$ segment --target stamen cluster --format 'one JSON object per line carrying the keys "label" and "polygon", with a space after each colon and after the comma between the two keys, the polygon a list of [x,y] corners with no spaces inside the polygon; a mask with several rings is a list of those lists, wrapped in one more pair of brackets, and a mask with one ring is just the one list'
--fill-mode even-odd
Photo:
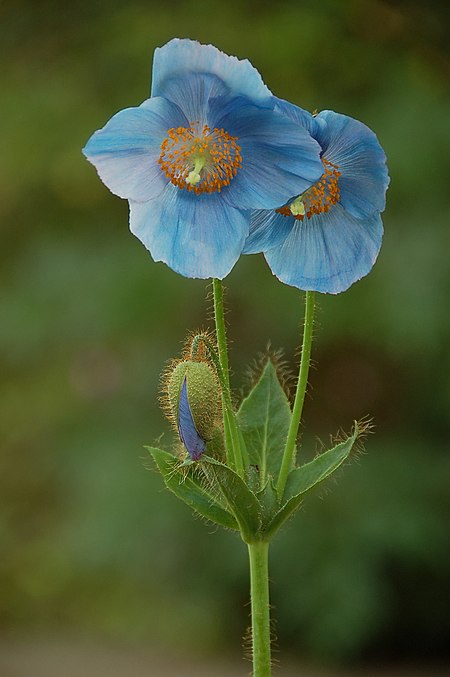
{"label": "stamen cluster", "polygon": [[[162,170],[174,185],[197,194],[205,193],[220,192],[223,187],[229,185],[242,164],[241,147],[236,143],[239,137],[233,137],[223,129],[212,128],[205,124],[201,126],[199,122],[194,122],[188,127],[169,128],[166,137],[161,145],[161,153],[158,162]],[[189,178],[195,176],[195,181]]]}
{"label": "stamen cluster", "polygon": [[332,205],[336,204],[340,198],[339,178],[342,174],[338,170],[338,166],[322,156],[322,161],[324,168],[324,172],[318,181],[299,198],[304,206],[304,213],[294,213],[289,205],[283,206],[275,211],[285,216],[294,216],[295,219],[303,221],[305,216],[309,219],[312,215],[324,213],[328,212]]}

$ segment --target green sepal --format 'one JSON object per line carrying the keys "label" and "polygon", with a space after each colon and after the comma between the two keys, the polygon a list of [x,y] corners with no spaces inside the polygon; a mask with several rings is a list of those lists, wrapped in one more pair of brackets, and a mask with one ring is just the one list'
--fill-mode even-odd
{"label": "green sepal", "polygon": [[239,530],[239,526],[234,516],[217,501],[217,493],[196,475],[196,467],[199,463],[194,463],[181,467],[179,459],[167,452],[157,448],[146,447],[152,456],[163,478],[166,487],[193,509],[208,520],[229,529]]}
{"label": "green sepal", "polygon": [[201,462],[206,473],[212,472],[211,483],[216,482],[222,493],[228,505],[229,510],[233,513],[239,526],[243,540],[246,542],[251,542],[258,539],[261,525],[261,506],[254,494],[243,480],[236,472],[217,460],[203,455]]}
{"label": "green sepal", "polygon": [[217,427],[213,431],[211,439],[206,442],[207,454],[211,456],[220,460],[224,460],[226,458],[224,441],[224,437],[223,430]]}
{"label": "green sepal", "polygon": [[249,394],[242,402],[237,415],[237,420],[246,444],[250,464],[257,465],[260,471],[261,486],[265,486],[267,477],[272,476],[275,480],[278,476],[291,418],[291,412],[288,399],[278,379],[276,369],[270,358],[266,364],[260,378]]}
{"label": "green sepal", "polygon": [[170,419],[178,424],[180,395],[184,381],[186,381],[187,394],[192,417],[197,431],[203,440],[210,440],[213,434],[220,404],[220,393],[219,382],[213,369],[208,363],[189,360],[182,360],[176,364],[167,376],[166,385],[167,401],[171,412]]}
{"label": "green sepal", "polygon": [[271,538],[287,519],[300,507],[305,493],[312,489],[338,469],[348,457],[360,432],[356,423],[351,436],[331,449],[321,454],[312,461],[294,469],[289,473],[284,494],[284,505],[275,515],[268,525],[265,531],[266,536]]}

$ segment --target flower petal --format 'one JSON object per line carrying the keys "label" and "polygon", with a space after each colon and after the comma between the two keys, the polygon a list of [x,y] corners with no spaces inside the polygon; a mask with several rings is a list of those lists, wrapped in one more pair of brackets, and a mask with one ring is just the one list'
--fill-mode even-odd
{"label": "flower petal", "polygon": [[303,109],[298,106],[277,97],[275,97],[275,108],[295,122],[306,128],[309,133],[315,138],[319,132],[320,128],[326,124],[324,120],[319,119],[318,116],[313,116],[310,112]]}
{"label": "flower petal", "polygon": [[210,99],[229,94],[229,89],[221,79],[214,75],[210,74],[187,72],[181,77],[178,76],[167,79],[164,84],[164,97],[178,105],[190,122],[197,121],[203,125],[208,119],[208,109]]}
{"label": "flower petal", "polygon": [[370,271],[377,257],[381,244],[383,229],[381,218],[378,213],[365,220],[356,219],[339,205],[335,205],[328,213],[313,216],[309,219],[299,220],[292,218],[292,230],[282,245],[266,252],[265,257],[273,273],[284,283],[303,289],[335,294],[344,291]]}
{"label": "flower petal", "polygon": [[382,212],[385,207],[385,196],[389,181],[385,154],[374,132],[361,122],[350,117],[330,111],[322,111],[316,119],[325,121],[326,125],[318,128],[317,139],[322,147],[324,156],[333,163],[337,164],[342,175],[339,179],[340,197],[340,202],[347,211],[357,218],[362,218],[370,215],[377,211]]}
{"label": "flower petal", "polygon": [[224,198],[230,205],[246,209],[268,209],[280,207],[293,197],[298,195],[311,186],[322,175],[323,167],[320,157],[320,146],[302,126],[293,122],[279,112],[256,105],[246,97],[220,98],[210,101],[209,121],[211,126],[222,128],[238,139],[243,161],[242,166],[224,193]]}
{"label": "flower petal", "polygon": [[169,183],[159,198],[143,203],[130,202],[130,229],[148,249],[155,261],[163,261],[175,271],[187,277],[196,278],[223,278],[228,274],[240,256],[245,239],[248,233],[249,213],[227,206],[219,194],[205,194],[197,195],[177,187]]}
{"label": "flower petal", "polygon": [[153,64],[152,87],[152,96],[166,96],[165,90],[167,81],[175,77],[182,78],[191,73],[211,74],[217,76],[235,94],[243,94],[258,100],[270,97],[271,93],[264,83],[259,73],[248,60],[240,60],[233,56],[228,56],[212,45],[203,45],[196,41],[175,38],[162,47],[155,50]]}
{"label": "flower petal", "polygon": [[181,389],[178,408],[178,429],[180,437],[191,459],[197,461],[206,449],[206,445],[203,439],[197,431],[193,418],[189,402],[187,391],[187,381],[185,376]]}
{"label": "flower petal", "polygon": [[289,234],[293,226],[293,219],[285,216],[273,210],[253,210],[251,214],[249,234],[244,245],[243,254],[250,254],[263,252],[278,246],[284,241]]}
{"label": "flower petal", "polygon": [[147,100],[139,107],[124,109],[112,117],[104,127],[93,134],[83,150],[86,157],[96,168],[101,179],[110,190],[120,197],[140,201],[146,201],[159,195],[167,183],[167,178],[161,170],[157,161],[161,152],[160,146],[170,127],[187,126],[187,120],[179,108],[168,100],[158,97]]}

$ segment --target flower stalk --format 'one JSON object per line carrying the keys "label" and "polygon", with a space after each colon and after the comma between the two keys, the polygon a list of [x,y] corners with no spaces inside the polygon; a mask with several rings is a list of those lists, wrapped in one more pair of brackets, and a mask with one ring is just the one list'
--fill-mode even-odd
{"label": "flower stalk", "polygon": [[253,677],[270,677],[271,673],[270,621],[269,589],[268,560],[269,543],[265,541],[259,541],[248,544],[250,568],[251,609],[252,625],[252,645],[253,667]]}
{"label": "flower stalk", "polygon": [[281,501],[284,491],[288,475],[292,467],[295,455],[297,436],[302,414],[308,379],[313,333],[313,327],[315,300],[315,291],[306,291],[305,302],[305,314],[303,338],[298,380],[290,424],[279,475],[277,483],[277,492]]}
{"label": "flower stalk", "polygon": [[244,475],[244,460],[245,452],[242,448],[238,429],[232,406],[231,399],[228,356],[223,297],[223,289],[221,281],[214,278],[213,283],[214,313],[217,343],[218,357],[222,375],[224,435],[228,460],[242,478]]}
{"label": "flower stalk", "polygon": [[224,314],[223,289],[221,281],[215,278],[214,277],[213,282],[214,314],[217,344],[219,359],[224,377],[226,387],[229,391],[230,386],[229,377],[229,369],[227,345],[226,330]]}

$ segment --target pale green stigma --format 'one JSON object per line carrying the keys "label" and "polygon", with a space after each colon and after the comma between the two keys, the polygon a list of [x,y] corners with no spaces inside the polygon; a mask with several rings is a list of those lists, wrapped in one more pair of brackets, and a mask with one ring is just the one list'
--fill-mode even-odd
{"label": "pale green stigma", "polygon": [[198,184],[201,179],[200,173],[206,163],[206,159],[204,155],[200,155],[195,158],[194,163],[194,167],[192,171],[190,171],[186,179],[186,183],[190,185],[194,185]]}
{"label": "pale green stigma", "polygon": [[290,211],[293,216],[301,216],[305,215],[305,205],[302,199],[302,195],[301,197],[296,198],[290,205],[289,207]]}

